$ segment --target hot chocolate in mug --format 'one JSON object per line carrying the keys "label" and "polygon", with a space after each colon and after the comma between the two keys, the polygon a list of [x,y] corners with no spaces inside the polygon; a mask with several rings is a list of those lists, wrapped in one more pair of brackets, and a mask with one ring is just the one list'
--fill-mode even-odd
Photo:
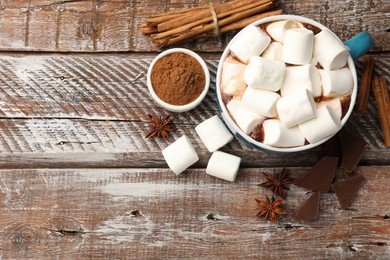
{"label": "hot chocolate in mug", "polygon": [[[313,20],[301,16],[289,15],[278,15],[259,20],[241,30],[229,43],[222,54],[217,71],[216,82],[217,101],[223,120],[234,135],[254,148],[271,152],[285,153],[303,151],[319,145],[328,140],[344,126],[352,113],[357,94],[357,76],[354,61],[373,47],[372,38],[365,32],[359,34],[344,43],[325,26]],[[295,84],[300,91],[294,89]],[[333,100],[340,100],[339,104]]]}

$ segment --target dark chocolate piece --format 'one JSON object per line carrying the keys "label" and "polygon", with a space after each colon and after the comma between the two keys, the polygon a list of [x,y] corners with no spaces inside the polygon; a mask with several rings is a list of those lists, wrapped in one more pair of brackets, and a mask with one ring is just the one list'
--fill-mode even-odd
{"label": "dark chocolate piece", "polygon": [[324,143],[323,147],[322,156],[320,157],[336,157],[339,159],[338,163],[340,166],[342,159],[342,149],[341,144],[339,139],[338,134],[334,135],[334,136]]}
{"label": "dark chocolate piece", "polygon": [[342,148],[342,161],[341,166],[345,169],[349,171],[352,171],[356,166],[362,157],[367,147],[367,143],[359,136],[352,135],[343,128],[339,131],[338,135]]}
{"label": "dark chocolate piece", "polygon": [[309,199],[302,203],[294,215],[295,220],[314,220],[318,219],[319,213],[319,209],[320,193],[321,192],[317,191],[311,195]]}
{"label": "dark chocolate piece", "polygon": [[331,185],[332,189],[334,190],[336,194],[341,208],[344,209],[348,207],[351,204],[355,197],[358,191],[365,180],[365,177],[359,174],[359,175],[354,176],[347,179],[346,180],[337,182]]}
{"label": "dark chocolate piece", "polygon": [[335,175],[337,166],[338,158],[336,157],[323,157],[314,167],[305,174],[295,179],[294,184],[303,187],[310,189],[324,192],[328,192],[331,184]]}

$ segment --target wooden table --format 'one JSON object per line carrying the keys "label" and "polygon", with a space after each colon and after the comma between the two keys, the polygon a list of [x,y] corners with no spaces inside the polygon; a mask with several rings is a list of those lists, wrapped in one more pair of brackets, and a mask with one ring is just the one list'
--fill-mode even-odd
{"label": "wooden table", "polygon": [[[141,23],[152,13],[186,7],[197,6],[219,1],[186,0],[168,1],[96,0],[92,1],[54,0],[0,0],[0,7],[0,225],[0,259],[144,259],[197,258],[262,259],[287,257],[294,259],[390,259],[390,149],[384,146],[375,100],[371,94],[368,110],[363,116],[352,115],[346,127],[363,138],[369,145],[356,171],[368,179],[348,210],[341,210],[334,193],[321,194],[320,218],[316,221],[295,221],[291,215],[309,195],[305,189],[292,186],[284,205],[291,214],[281,217],[277,225],[255,217],[259,209],[254,199],[271,193],[257,186],[263,179],[262,172],[271,173],[285,166],[292,177],[299,176],[313,166],[320,156],[321,148],[290,155],[270,154],[254,150],[236,139],[221,150],[242,157],[241,169],[235,183],[229,183],[206,175],[204,170],[210,156],[194,130],[195,125],[218,113],[215,92],[215,74],[221,52],[235,33],[182,45],[198,52],[206,60],[212,75],[211,89],[202,104],[193,111],[173,114],[174,123],[178,130],[172,134],[172,140],[187,134],[201,158],[192,168],[177,177],[168,169],[160,151],[171,143],[161,139],[144,139],[151,126],[146,114],[166,115],[167,111],[157,107],[148,94],[145,74],[150,63],[158,51],[139,30]],[[355,1],[317,0],[281,1],[277,4],[288,14],[303,15],[321,22],[345,40],[362,30],[369,31],[375,40],[375,76],[384,75],[390,82],[390,3],[386,0]],[[357,60],[356,65],[360,76],[363,62]]]}

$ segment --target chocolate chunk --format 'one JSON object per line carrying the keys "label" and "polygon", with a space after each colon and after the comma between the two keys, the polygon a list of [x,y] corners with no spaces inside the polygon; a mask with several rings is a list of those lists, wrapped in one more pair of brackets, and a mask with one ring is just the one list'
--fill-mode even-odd
{"label": "chocolate chunk", "polygon": [[308,200],[301,204],[297,211],[294,215],[295,220],[315,220],[317,219],[319,214],[319,209],[320,193],[321,192],[317,191],[312,194]]}
{"label": "chocolate chunk", "polygon": [[336,135],[331,138],[327,141],[325,142],[323,146],[322,157],[336,157],[340,160],[338,162],[339,166],[342,160],[342,149],[341,144],[337,133]]}
{"label": "chocolate chunk", "polygon": [[342,209],[346,208],[351,204],[355,197],[358,191],[365,180],[365,177],[359,174],[359,175],[354,176],[347,179],[346,180],[337,182],[331,185],[332,188],[335,192],[339,201],[339,203]]}
{"label": "chocolate chunk", "polygon": [[367,147],[367,143],[360,137],[353,135],[348,132],[347,132],[344,128],[339,131],[338,135],[342,148],[342,161],[341,166],[347,170],[352,171],[356,166],[362,157]]}
{"label": "chocolate chunk", "polygon": [[337,166],[338,158],[336,157],[323,157],[314,167],[305,174],[295,179],[294,184],[303,187],[310,189],[324,192],[328,192],[331,184],[335,175]]}

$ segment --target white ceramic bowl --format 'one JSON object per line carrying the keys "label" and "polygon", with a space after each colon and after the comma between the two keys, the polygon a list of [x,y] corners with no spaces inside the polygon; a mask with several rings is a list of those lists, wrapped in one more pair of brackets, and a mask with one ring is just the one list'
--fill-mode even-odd
{"label": "white ceramic bowl", "polygon": [[[193,109],[200,104],[206,95],[208,91],[210,82],[210,76],[208,68],[204,61],[199,55],[192,51],[187,49],[181,48],[172,48],[161,53],[153,60],[149,67],[147,75],[147,84],[150,94],[156,103],[161,107],[169,111],[174,112],[183,112],[188,111]],[[204,89],[199,96],[199,97],[190,103],[183,105],[173,105],[166,102],[159,98],[155,92],[151,80],[151,74],[153,67],[158,60],[163,57],[173,53],[182,53],[187,54],[191,56],[197,60],[202,67],[205,75],[205,84]]]}
{"label": "white ceramic bowl", "polygon": [[[221,89],[221,76],[223,64],[229,53],[230,47],[232,43],[242,32],[246,28],[244,28],[230,41],[223,53],[220,60],[217,72],[216,81],[217,102],[221,111],[221,114],[224,121],[235,136],[242,140],[249,145],[255,148],[271,152],[284,153],[288,153],[302,151],[315,147],[323,143],[332,137],[331,135],[319,141],[318,142],[296,147],[286,148],[281,148],[270,146],[255,140],[243,132],[234,122],[230,116],[222,100]],[[313,25],[321,30],[329,28],[313,20],[301,16],[289,15],[277,15],[258,20],[252,24],[256,26],[266,23],[281,20],[293,20]],[[343,127],[351,115],[356,100],[357,92],[357,78],[355,66],[353,60],[349,54],[348,61],[348,65],[353,75],[354,85],[351,96],[350,106],[346,114],[342,119],[341,123]]]}

